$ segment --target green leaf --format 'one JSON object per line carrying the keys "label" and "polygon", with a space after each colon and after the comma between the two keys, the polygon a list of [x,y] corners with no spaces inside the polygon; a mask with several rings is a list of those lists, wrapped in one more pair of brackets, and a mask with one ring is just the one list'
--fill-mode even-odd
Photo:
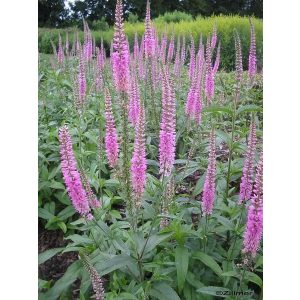
{"label": "green leaf", "polygon": [[40,218],[48,220],[54,217],[54,215],[52,214],[47,210],[43,208],[38,208],[38,215]]}
{"label": "green leaf", "polygon": [[56,189],[60,189],[65,190],[65,186],[60,182],[54,181],[49,185],[49,188]]}
{"label": "green leaf", "polygon": [[55,168],[53,168],[48,177],[49,180],[54,178],[60,170],[60,165]]}
{"label": "green leaf", "polygon": [[222,287],[209,286],[207,287],[203,287],[197,290],[197,292],[199,292],[203,294],[206,294],[221,297],[225,298],[228,296],[224,295],[221,295],[221,292],[225,292],[229,291],[230,293],[230,290],[226,288]]}
{"label": "green leaf", "polygon": [[83,236],[76,234],[74,234],[69,236],[65,239],[69,239],[73,241],[76,245],[79,244],[90,244],[94,242],[89,238],[85,236]]}
{"label": "green leaf", "polygon": [[65,223],[63,222],[59,222],[58,221],[57,226],[59,226],[64,233],[68,232],[67,231],[67,227]]}
{"label": "green leaf", "polygon": [[64,220],[72,216],[76,213],[75,208],[74,210],[73,206],[68,206],[58,213],[57,217],[58,217],[62,220]]}
{"label": "green leaf", "polygon": [[110,213],[111,216],[117,219],[122,219],[122,217],[120,213],[118,212],[120,211],[115,210],[111,210]]}
{"label": "green leaf", "polygon": [[263,111],[262,107],[254,105],[247,105],[240,107],[237,111],[237,115],[238,115],[244,112],[258,112]]}
{"label": "green leaf", "polygon": [[204,185],[204,184],[206,173],[204,173],[198,180],[193,192],[192,195],[194,198],[197,194],[198,195],[202,192]]}
{"label": "green leaf", "polygon": [[144,254],[146,254],[153,250],[154,248],[162,242],[166,240],[173,235],[173,232],[166,232],[168,233],[163,233],[152,235],[149,239],[144,250]]}
{"label": "green leaf", "polygon": [[204,107],[202,111],[203,112],[215,113],[218,112],[224,112],[230,114],[232,114],[232,110],[228,107],[217,106],[211,105],[212,106]]}
{"label": "green leaf", "polygon": [[100,276],[103,276],[116,270],[126,266],[126,265],[131,263],[133,260],[131,257],[125,254],[120,254],[122,255],[118,255],[111,257],[113,258],[103,260],[103,259],[97,261],[95,265],[95,267],[99,273]]}
{"label": "green leaf", "polygon": [[41,299],[39,296],[39,299],[44,300],[53,300],[59,298],[59,297],[65,290],[69,288],[72,284],[79,276],[82,266],[82,262],[77,260],[71,264],[64,275],[57,281],[56,282],[52,288],[44,294],[41,294]]}
{"label": "green leaf", "polygon": [[[256,284],[261,288],[263,283],[262,280],[259,276],[254,273],[247,271],[246,271],[244,276],[244,280],[246,280],[252,282]],[[235,270],[233,271],[226,272],[222,274],[221,275],[221,276],[225,276],[232,277],[240,278],[242,276]]]}
{"label": "green leaf", "polygon": [[193,256],[193,258],[201,260],[203,264],[204,263],[207,266],[214,272],[219,276],[221,276],[222,272],[222,270],[215,260],[213,258],[202,252],[196,252]]}
{"label": "green leaf", "polygon": [[63,251],[64,247],[59,247],[61,248],[55,248],[47,250],[42,253],[38,255],[38,264],[42,264],[43,263],[49,259],[51,258],[58,253]]}
{"label": "green leaf", "polygon": [[179,182],[189,176],[196,172],[196,171],[200,169],[200,166],[195,166],[187,169],[186,168],[175,176],[175,182]]}
{"label": "green leaf", "polygon": [[178,295],[174,290],[174,289],[170,287],[167,283],[163,282],[155,282],[153,285],[151,290],[150,291],[150,295],[155,298],[161,300],[180,300],[179,296]]}
{"label": "green leaf", "polygon": [[234,230],[235,226],[230,220],[222,216],[219,216],[218,214],[217,219],[224,227],[225,227],[229,230]]}
{"label": "green leaf", "polygon": [[193,273],[189,272],[188,272],[186,277],[186,281],[192,286],[196,288],[200,288],[204,287],[204,284],[203,283],[199,281],[198,276],[195,276]]}
{"label": "green leaf", "polygon": [[187,249],[183,246],[179,245],[175,250],[175,260],[177,272],[177,281],[179,293],[183,290],[184,285],[188,269],[189,258],[189,254],[188,249]]}

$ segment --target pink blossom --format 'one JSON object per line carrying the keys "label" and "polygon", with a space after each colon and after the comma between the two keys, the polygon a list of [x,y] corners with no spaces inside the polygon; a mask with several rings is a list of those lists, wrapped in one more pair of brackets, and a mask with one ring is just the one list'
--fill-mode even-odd
{"label": "pink blossom", "polygon": [[135,199],[136,207],[139,208],[141,204],[141,198],[143,194],[145,188],[146,180],[146,154],[145,137],[144,133],[145,129],[145,116],[144,107],[139,110],[138,122],[135,134],[134,148],[133,155],[131,162],[131,176],[132,186],[134,194]]}
{"label": "pink blossom", "polygon": [[220,50],[221,44],[220,41],[217,49],[217,53],[213,69],[213,76],[215,77],[216,74],[218,70],[220,62]]}
{"label": "pink blossom", "polygon": [[150,4],[149,0],[147,0],[146,8],[145,27],[144,44],[145,56],[147,57],[151,57],[154,55],[155,51],[155,41],[153,36],[153,32],[151,24],[150,5]]}
{"label": "pink blossom", "polygon": [[208,215],[212,214],[213,207],[215,196],[215,188],[216,166],[216,159],[215,138],[215,134],[213,129],[210,135],[210,144],[209,161],[203,190],[202,201],[202,207],[203,215]]}
{"label": "pink blossom", "polygon": [[191,35],[191,42],[190,51],[190,55],[189,72],[189,77],[190,81],[193,79],[195,70],[195,45],[193,37]]}
{"label": "pink blossom", "polygon": [[217,27],[215,23],[214,25],[213,32],[211,40],[211,49],[213,50],[215,47],[217,43]]}
{"label": "pink blossom", "polygon": [[67,126],[64,126],[59,129],[60,153],[61,155],[61,168],[63,176],[64,181],[67,189],[68,194],[71,200],[73,207],[82,215],[88,214],[90,210],[86,193],[82,184],[81,180],[80,175],[77,169],[77,165],[73,151],[71,137]]}
{"label": "pink blossom", "polygon": [[243,253],[251,253],[253,258],[255,257],[262,237],[263,229],[263,157],[262,153],[256,169],[256,176],[253,195],[251,199],[251,203],[248,209],[248,213],[246,227],[244,235],[244,240],[243,242],[244,246]]}
{"label": "pink blossom", "polygon": [[59,43],[57,55],[57,60],[60,65],[63,65],[64,61],[64,53],[62,45],[61,35],[59,33]]}
{"label": "pink blossom", "polygon": [[175,97],[174,84],[170,80],[168,71],[163,70],[162,85],[162,113],[160,129],[159,155],[160,173],[168,177],[171,173],[173,165],[175,158],[175,139],[176,135],[175,128],[176,124],[175,107]]}
{"label": "pink blossom", "polygon": [[132,77],[131,85],[131,89],[129,107],[129,119],[131,123],[135,126],[137,125],[139,115],[140,107],[140,97],[139,88],[137,82],[136,76],[134,74]]}
{"label": "pink blossom", "polygon": [[252,194],[253,178],[253,171],[254,167],[253,164],[255,154],[256,142],[256,125],[254,121],[251,122],[250,129],[249,138],[247,151],[244,164],[243,170],[243,174],[240,186],[240,191],[239,204],[243,203],[245,200],[249,200],[250,199]]}
{"label": "pink blossom", "polygon": [[79,102],[81,106],[84,104],[86,96],[86,80],[85,71],[85,67],[83,59],[81,52],[80,51],[79,60],[79,64],[78,81]]}
{"label": "pink blossom", "polygon": [[105,92],[105,116],[106,120],[105,127],[106,128],[105,143],[106,152],[110,168],[114,168],[117,164],[118,160],[119,149],[117,133],[115,125],[114,116],[113,118],[112,109],[111,98],[109,92],[109,91],[106,87]]}
{"label": "pink blossom", "polygon": [[123,13],[122,0],[117,0],[116,8],[115,13],[115,28],[113,42],[112,63],[113,75],[116,89],[120,92],[129,92],[130,84],[129,85],[130,79],[129,67],[130,61],[130,56],[128,44],[125,34],[123,20]]}
{"label": "pink blossom", "polygon": [[174,52],[174,35],[173,33],[169,44],[167,59],[168,64],[169,63],[173,60]]}
{"label": "pink blossom", "polygon": [[212,67],[212,56],[210,43],[210,39],[208,36],[207,40],[206,51],[206,69],[205,88],[205,93],[209,104],[211,104],[212,100],[214,96],[214,79]]}
{"label": "pink blossom", "polygon": [[248,73],[250,79],[251,81],[256,72],[256,44],[255,29],[252,21],[250,18],[250,25],[251,37],[249,54]]}

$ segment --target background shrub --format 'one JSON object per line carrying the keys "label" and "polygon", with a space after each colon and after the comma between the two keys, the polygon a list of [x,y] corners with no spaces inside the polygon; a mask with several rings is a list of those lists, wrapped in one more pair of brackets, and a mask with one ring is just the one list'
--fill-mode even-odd
{"label": "background shrub", "polygon": [[167,12],[163,14],[165,15],[160,16],[155,19],[156,22],[175,23],[179,23],[180,21],[184,21],[189,22],[193,21],[193,17],[189,14],[175,10],[174,12]]}
{"label": "background shrub", "polygon": [[132,23],[133,24],[138,22],[139,20],[139,19],[138,15],[133,13],[129,13],[128,18],[128,23]]}
{"label": "background shrub", "polygon": [[[196,47],[198,47],[201,34],[205,43],[207,35],[211,34],[215,23],[218,29],[218,37],[222,44],[221,49],[221,63],[220,67],[227,71],[233,70],[235,62],[234,39],[234,31],[236,30],[240,35],[243,51],[243,64],[246,69],[248,62],[249,47],[250,41],[250,31],[249,20],[247,17],[233,16],[215,16],[207,18],[198,17],[194,20],[190,21],[169,22],[167,27],[159,18],[154,20],[154,25],[160,37],[166,30],[170,38],[173,31],[176,36],[185,37],[187,43],[190,43],[191,34],[195,40]],[[60,32],[64,42],[67,31],[71,44],[77,31],[82,42],[84,33],[75,28],[53,29],[39,28],[38,42],[39,52],[51,54],[52,52],[51,39],[57,46],[58,42],[58,33]],[[261,19],[254,19],[253,22],[255,27],[257,47],[258,69],[262,69],[263,45],[263,23]],[[140,40],[144,32],[144,22],[133,23],[125,22],[125,29],[131,49],[133,49],[134,37],[136,31]],[[92,32],[97,44],[100,46],[101,38],[103,38],[105,48],[108,56],[109,55],[110,43],[113,36],[113,28],[111,27],[107,30],[100,29]]]}

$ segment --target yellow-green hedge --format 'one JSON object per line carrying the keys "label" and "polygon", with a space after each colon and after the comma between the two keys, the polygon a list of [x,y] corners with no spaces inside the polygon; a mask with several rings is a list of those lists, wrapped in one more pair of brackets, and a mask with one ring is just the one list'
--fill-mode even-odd
{"label": "yellow-green hedge", "polygon": [[[250,37],[249,19],[247,17],[233,16],[213,16],[206,18],[199,17],[192,21],[182,21],[178,23],[172,23],[166,24],[159,20],[154,20],[154,25],[159,36],[167,29],[169,37],[174,30],[175,36],[185,36],[187,42],[190,42],[190,33],[194,37],[197,46],[201,33],[202,33],[204,40],[208,34],[211,34],[215,22],[218,30],[218,37],[222,44],[221,59],[221,68],[231,71],[234,67],[235,56],[234,47],[234,29],[240,34],[243,50],[243,54],[244,66],[247,67],[247,62],[249,49]],[[59,31],[64,41],[67,31],[71,44],[74,37],[74,33],[77,29],[76,28],[58,29],[53,29],[39,28],[38,43],[39,51],[43,53],[52,53],[51,39],[57,45]],[[252,19],[255,27],[257,47],[258,67],[262,68],[263,44],[263,22],[259,19]],[[125,23],[125,30],[132,50],[135,31],[141,39],[144,32],[144,24],[142,23]],[[101,38],[103,38],[105,47],[109,54],[110,42],[113,36],[113,27],[106,31],[93,31],[92,33],[95,38],[97,44],[100,44]],[[83,32],[79,31],[79,37],[83,41]]]}

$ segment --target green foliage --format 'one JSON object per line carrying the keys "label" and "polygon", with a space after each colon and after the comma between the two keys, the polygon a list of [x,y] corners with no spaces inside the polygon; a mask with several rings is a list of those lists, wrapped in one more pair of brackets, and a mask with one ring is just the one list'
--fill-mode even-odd
{"label": "green foliage", "polygon": [[138,15],[133,13],[129,13],[128,17],[128,21],[127,19],[128,23],[129,23],[133,24],[138,22],[139,20],[139,19]]}
{"label": "green foliage", "polygon": [[174,12],[166,12],[165,14],[154,19],[154,22],[158,22],[173,23],[178,23],[182,21],[189,22],[190,22],[194,19],[193,18],[190,14],[183,12],[175,10]]}
{"label": "green foliage", "polygon": [[[177,23],[172,22],[167,26],[160,20],[154,21],[154,25],[157,31],[159,37],[167,30],[169,38],[174,31],[175,38],[185,36],[186,43],[190,43],[190,37],[192,34],[197,48],[202,33],[204,43],[207,35],[211,34],[215,23],[217,25],[218,37],[221,42],[221,61],[220,68],[229,71],[234,69],[235,62],[234,45],[234,39],[233,34],[235,30],[238,31],[241,39],[243,59],[243,65],[245,69],[248,65],[248,60],[250,41],[250,30],[248,18],[237,16],[212,16],[214,17],[204,18],[199,17],[192,21],[181,21]],[[38,42],[39,52],[46,53],[53,53],[51,39],[56,46],[58,43],[58,33],[60,33],[64,42],[67,33],[71,44],[74,40],[74,32],[78,32],[75,28],[59,29],[52,29],[39,28]],[[255,28],[256,34],[258,69],[262,68],[263,49],[262,42],[263,28],[262,21],[254,18],[253,23]],[[144,22],[131,24],[127,22],[125,25],[125,31],[132,51],[133,47],[135,33],[137,33],[140,41],[144,32]],[[102,37],[106,49],[106,53],[109,54],[110,42],[113,36],[113,29],[111,28],[108,30],[93,31],[92,34],[96,41],[96,43],[99,47]],[[83,32],[79,31],[79,37],[83,42]]]}
{"label": "green foliage", "polygon": [[109,30],[109,24],[106,22],[104,17],[103,17],[99,20],[95,20],[90,23],[89,24],[90,29],[96,31],[105,31]]}

